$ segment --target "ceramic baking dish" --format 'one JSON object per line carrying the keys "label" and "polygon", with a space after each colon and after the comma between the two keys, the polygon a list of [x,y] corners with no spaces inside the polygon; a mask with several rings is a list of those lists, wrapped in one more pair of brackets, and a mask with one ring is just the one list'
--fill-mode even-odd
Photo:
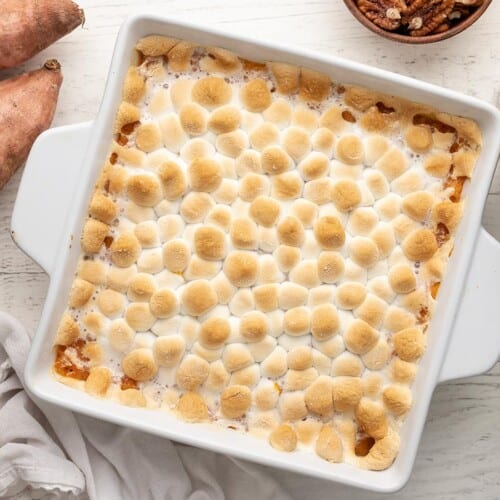
{"label": "ceramic baking dish", "polygon": [[[288,470],[377,491],[390,492],[401,488],[409,478],[432,394],[438,382],[485,372],[497,361],[500,351],[500,337],[495,330],[500,284],[500,244],[481,227],[481,215],[499,152],[500,114],[491,106],[475,99],[395,74],[333,57],[232,35],[151,15],[139,15],[126,21],[119,33],[101,107],[95,122],[57,128],[44,133],[35,144],[25,169],[12,219],[12,235],[17,244],[45,269],[51,278],[45,304],[26,368],[25,377],[29,390],[37,397],[69,409],[186,443]],[[477,121],[483,131],[484,145],[472,182],[467,187],[467,208],[456,238],[456,244],[447,275],[441,287],[438,305],[428,333],[429,343],[414,385],[415,403],[402,428],[400,453],[392,466],[383,472],[360,470],[346,464],[330,464],[312,453],[301,451],[288,454],[275,451],[264,441],[210,424],[189,424],[163,412],[125,407],[108,400],[99,400],[56,381],[51,374],[53,335],[64,308],[80,251],[79,237],[86,214],[88,201],[111,141],[112,126],[132,48],[138,39],[148,34],[161,34],[197,42],[202,45],[225,47],[248,59],[281,61],[308,67],[330,75],[332,79],[363,86],[434,106],[445,112],[467,116]]]}

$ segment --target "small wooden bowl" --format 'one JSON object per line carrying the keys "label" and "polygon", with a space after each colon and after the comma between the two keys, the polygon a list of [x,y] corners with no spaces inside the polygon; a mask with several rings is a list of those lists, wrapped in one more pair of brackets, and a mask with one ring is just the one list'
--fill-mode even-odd
{"label": "small wooden bowl", "polygon": [[355,0],[343,0],[349,10],[360,23],[375,33],[385,38],[403,43],[414,44],[422,44],[438,42],[454,36],[463,31],[473,24],[486,10],[493,0],[484,0],[483,4],[474,11],[473,13],[450,29],[441,33],[432,34],[426,36],[414,37],[384,30],[371,21],[361,12],[356,4]]}

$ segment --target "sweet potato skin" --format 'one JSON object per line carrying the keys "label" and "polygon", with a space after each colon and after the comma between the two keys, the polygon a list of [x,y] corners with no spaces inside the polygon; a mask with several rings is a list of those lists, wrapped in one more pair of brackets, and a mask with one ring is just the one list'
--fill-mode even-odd
{"label": "sweet potato skin", "polygon": [[35,55],[83,23],[84,19],[83,11],[72,0],[0,0],[0,69],[17,66]]}
{"label": "sweet potato skin", "polygon": [[50,60],[40,69],[0,82],[0,190],[13,174],[25,161],[34,142],[38,135],[50,126],[56,106],[60,87],[62,83],[62,76],[59,63],[54,60]]}

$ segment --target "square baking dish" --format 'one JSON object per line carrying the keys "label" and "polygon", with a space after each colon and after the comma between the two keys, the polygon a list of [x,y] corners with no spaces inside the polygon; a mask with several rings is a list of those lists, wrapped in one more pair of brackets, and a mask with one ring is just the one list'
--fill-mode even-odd
{"label": "square baking dish", "polygon": [[[204,448],[292,471],[375,491],[388,492],[400,489],[409,478],[435,384],[442,381],[484,372],[497,361],[500,351],[500,338],[492,329],[497,294],[500,290],[500,245],[481,226],[481,216],[499,152],[500,114],[495,108],[478,100],[413,79],[333,57],[232,35],[152,15],[139,15],[126,20],[119,33],[100,110],[95,122],[57,128],[42,134],[34,145],[22,179],[12,219],[12,235],[17,244],[49,273],[50,283],[45,304],[24,374],[27,385],[33,395],[46,401],[98,418]],[[346,464],[331,464],[309,452],[302,451],[286,454],[273,449],[264,441],[210,424],[189,424],[163,412],[125,407],[109,400],[99,400],[60,383],[51,375],[53,335],[65,306],[80,251],[79,238],[94,185],[109,148],[115,113],[121,98],[122,84],[129,64],[131,51],[137,40],[149,34],[159,34],[192,41],[203,45],[224,47],[247,59],[280,61],[307,67],[329,75],[334,80],[365,87],[437,107],[440,111],[469,117],[477,121],[483,133],[484,146],[471,183],[467,187],[467,207],[455,240],[455,247],[446,278],[442,284],[437,308],[428,332],[428,347],[413,387],[416,401],[401,430],[401,449],[393,465],[383,472],[361,470]]]}

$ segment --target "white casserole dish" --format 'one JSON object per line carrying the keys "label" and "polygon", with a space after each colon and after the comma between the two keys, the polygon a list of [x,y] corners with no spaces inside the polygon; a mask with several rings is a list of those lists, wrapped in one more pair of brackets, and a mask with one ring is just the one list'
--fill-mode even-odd
{"label": "white casserole dish", "polygon": [[[301,473],[376,491],[389,492],[401,488],[409,478],[432,394],[438,382],[485,372],[497,361],[500,353],[500,338],[493,328],[500,288],[500,244],[481,227],[481,215],[499,152],[500,113],[488,104],[429,84],[333,57],[251,40],[150,15],[141,15],[128,19],[120,30],[100,111],[95,122],[52,129],[42,135],[34,145],[22,179],[12,219],[12,235],[17,244],[49,273],[50,283],[47,298],[25,371],[26,384],[34,396],[79,412],[201,447]],[[148,34],[161,34],[193,41],[205,45],[225,47],[248,59],[281,61],[308,67],[330,75],[332,79],[363,86],[434,106],[445,112],[467,116],[477,121],[482,129],[484,145],[472,182],[467,188],[467,207],[457,235],[448,273],[441,287],[438,305],[428,333],[429,343],[414,385],[415,403],[401,430],[401,450],[394,464],[383,472],[360,470],[346,464],[331,464],[308,452],[281,453],[273,449],[264,441],[210,424],[189,424],[163,412],[125,407],[108,400],[99,400],[56,381],[51,374],[53,335],[64,308],[80,251],[78,240],[87,211],[88,201],[110,145],[112,126],[132,48],[138,39]]]}

